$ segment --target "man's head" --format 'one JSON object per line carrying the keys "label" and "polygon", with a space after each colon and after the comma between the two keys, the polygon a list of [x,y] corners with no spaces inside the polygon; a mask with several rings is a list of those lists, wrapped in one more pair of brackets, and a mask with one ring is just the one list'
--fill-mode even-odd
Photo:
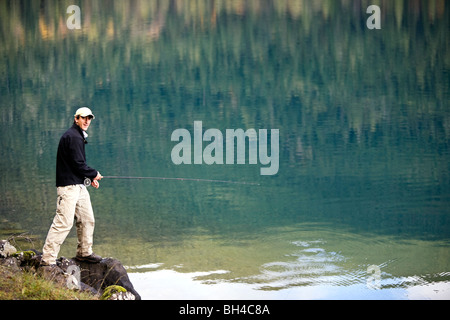
{"label": "man's head", "polygon": [[91,122],[91,120],[95,118],[92,112],[89,108],[85,107],[82,107],[77,110],[74,116],[74,121],[84,132],[88,129]]}

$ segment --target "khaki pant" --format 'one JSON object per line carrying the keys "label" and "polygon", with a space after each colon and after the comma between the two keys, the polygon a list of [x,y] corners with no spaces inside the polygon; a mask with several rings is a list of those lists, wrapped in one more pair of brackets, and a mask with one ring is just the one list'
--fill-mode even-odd
{"label": "khaki pant", "polygon": [[57,188],[57,206],[56,213],[46,239],[43,249],[43,253],[42,260],[49,264],[55,264],[60,248],[70,231],[73,225],[74,219],[76,220],[77,235],[78,239],[77,246],[77,256],[87,256],[92,254],[93,236],[95,221],[89,193],[84,185],[71,185]]}

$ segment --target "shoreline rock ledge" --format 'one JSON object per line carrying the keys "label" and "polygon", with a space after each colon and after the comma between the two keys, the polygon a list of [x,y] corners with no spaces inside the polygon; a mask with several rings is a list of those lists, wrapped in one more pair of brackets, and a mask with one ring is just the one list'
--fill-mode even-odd
{"label": "shoreline rock ledge", "polygon": [[69,259],[61,256],[57,261],[56,266],[40,266],[40,261],[43,254],[33,249],[23,251],[19,251],[6,240],[0,240],[0,266],[4,266],[9,267],[11,271],[18,272],[26,271],[38,274],[49,280],[52,280],[73,290],[88,291],[97,296],[102,300],[141,300],[141,298],[134,288],[129,278],[126,270],[118,259],[111,258],[103,258],[99,263],[93,263],[80,261],[75,258]]}

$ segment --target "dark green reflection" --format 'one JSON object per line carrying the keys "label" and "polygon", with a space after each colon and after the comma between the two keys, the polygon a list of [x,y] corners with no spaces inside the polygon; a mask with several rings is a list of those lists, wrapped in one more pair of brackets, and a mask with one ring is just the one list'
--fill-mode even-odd
{"label": "dark green reflection", "polygon": [[[103,180],[101,189],[91,191],[97,218],[96,241],[105,244],[113,236],[117,239],[134,239],[159,246],[178,244],[194,235],[205,234],[229,241],[260,237],[267,228],[281,228],[305,222],[314,222],[357,232],[426,240],[448,240],[450,192],[449,142],[450,132],[449,83],[449,5],[443,1],[404,1],[382,2],[382,30],[368,30],[365,26],[368,1],[78,1],[82,14],[82,29],[71,31],[65,27],[67,3],[59,1],[0,1],[0,125],[2,159],[0,163],[1,218],[44,238],[53,215],[55,198],[54,179],[56,147],[59,137],[70,124],[75,107],[88,104],[97,116],[89,131],[88,162],[106,175],[187,177],[257,182],[262,186],[221,185],[212,183]],[[280,171],[275,177],[259,176],[259,165],[174,165],[171,161],[171,133],[179,127],[193,131],[193,122],[203,121],[204,128],[280,129]]]}

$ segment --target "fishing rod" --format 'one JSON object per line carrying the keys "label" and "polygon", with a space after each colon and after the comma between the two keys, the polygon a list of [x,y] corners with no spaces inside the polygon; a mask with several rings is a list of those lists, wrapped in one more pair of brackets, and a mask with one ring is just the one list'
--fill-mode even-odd
{"label": "fishing rod", "polygon": [[[104,176],[101,178],[114,179],[132,179],[141,180],[145,179],[160,180],[166,180],[187,181],[206,182],[219,183],[238,184],[245,185],[261,185],[258,183],[247,182],[235,181],[225,180],[205,179],[193,178],[171,177],[153,177],[145,176],[147,177],[135,176]],[[85,178],[84,183],[85,186],[90,186],[92,182],[93,181],[89,178]]]}

